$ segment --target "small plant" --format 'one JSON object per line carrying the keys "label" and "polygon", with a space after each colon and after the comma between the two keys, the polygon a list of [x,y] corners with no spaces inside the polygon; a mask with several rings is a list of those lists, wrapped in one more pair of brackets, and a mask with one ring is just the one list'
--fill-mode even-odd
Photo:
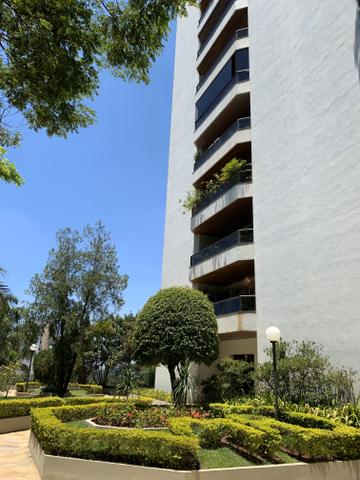
{"label": "small plant", "polygon": [[133,365],[129,364],[124,367],[119,376],[119,382],[116,388],[117,395],[125,396],[127,399],[131,393],[139,387],[139,378],[137,373]]}
{"label": "small plant", "polygon": [[194,208],[196,208],[205,197],[210,194],[217,191],[222,185],[230,180],[236,173],[245,168],[247,164],[247,160],[241,159],[233,158],[222,168],[219,174],[215,174],[211,179],[207,181],[202,183],[199,189],[195,188],[187,192],[187,196],[182,206],[187,210],[191,210]]}
{"label": "small plant", "polygon": [[187,358],[183,362],[179,363],[177,369],[178,373],[178,377],[176,381],[176,386],[174,392],[174,397],[175,405],[180,407],[189,404],[194,404],[199,396],[199,390],[194,373],[191,367],[191,363]]}
{"label": "small plant", "polygon": [[16,383],[20,376],[19,372],[20,372],[20,363],[15,363],[13,364],[0,366],[0,391],[5,392],[5,397],[7,397],[11,386]]}

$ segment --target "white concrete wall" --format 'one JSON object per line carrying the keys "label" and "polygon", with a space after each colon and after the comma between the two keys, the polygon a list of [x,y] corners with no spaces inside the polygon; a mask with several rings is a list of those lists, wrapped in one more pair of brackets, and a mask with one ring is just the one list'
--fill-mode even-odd
{"label": "white concrete wall", "polygon": [[354,47],[356,39],[355,27],[358,23],[355,0],[269,0],[265,2],[253,0],[249,2],[249,14],[252,115],[255,254],[259,358],[265,348],[264,329],[272,323],[280,327],[285,338],[309,339],[323,344],[326,353],[330,355],[334,363],[359,368],[360,352],[360,91],[358,66],[354,63]]}
{"label": "white concrete wall", "polygon": [[[199,16],[199,8],[190,8],[187,17],[178,19],[177,25],[176,46],[173,89],[173,96],[170,143],[168,175],[167,198],[163,261],[162,288],[178,285],[191,285],[189,281],[189,272],[190,258],[193,252],[194,238],[190,228],[190,212],[185,210],[182,205],[192,184],[192,174],[194,161],[195,147],[193,142],[195,115],[195,91],[198,80],[195,69],[196,56],[198,47],[196,33]],[[165,390],[170,390],[170,383],[167,368],[158,368],[156,372],[155,387]]]}

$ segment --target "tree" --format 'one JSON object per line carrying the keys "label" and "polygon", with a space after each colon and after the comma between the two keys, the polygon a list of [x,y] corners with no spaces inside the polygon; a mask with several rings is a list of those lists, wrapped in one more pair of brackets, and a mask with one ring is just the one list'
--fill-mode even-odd
{"label": "tree", "polygon": [[212,303],[208,299],[205,294],[197,290],[185,287],[174,287],[161,290],[149,299],[137,317],[134,334],[135,357],[142,363],[152,365],[163,364],[168,368],[173,394],[176,387],[176,374],[184,363],[191,362],[209,364],[217,358],[218,352],[218,343],[217,322]]}
{"label": "tree", "polygon": [[[93,123],[95,119],[94,113],[85,100],[94,98],[99,89],[99,71],[106,67],[117,77],[138,82],[148,82],[151,65],[162,50],[169,33],[170,23],[178,15],[185,15],[187,6],[196,4],[195,0],[17,0],[3,0],[0,4],[1,25],[0,30],[1,69],[0,74],[0,144],[5,148],[18,145],[20,136],[9,123],[14,112],[21,113],[32,130],[45,129],[48,134],[66,137],[69,132],[74,132]],[[22,181],[14,166],[0,159],[0,178],[19,185]]]}
{"label": "tree", "polygon": [[122,317],[113,315],[92,325],[88,331],[88,339],[86,347],[85,358],[96,383],[103,386],[107,386],[107,382],[110,371],[116,372],[125,365],[129,365],[133,358],[133,350],[132,337],[135,321],[135,317],[131,314],[127,314]]}
{"label": "tree", "polygon": [[[354,378],[355,374],[354,370],[339,369],[332,366],[328,357],[324,354],[320,345],[310,341],[296,342],[289,342],[281,341],[278,346],[277,353],[278,391],[282,401],[300,404],[307,404],[316,406],[348,403],[354,401]],[[258,390],[265,392],[273,392],[272,360],[258,366],[257,372]],[[265,351],[271,359],[272,352],[270,348]]]}
{"label": "tree", "polygon": [[29,313],[35,322],[43,329],[48,328],[55,361],[54,382],[57,393],[61,396],[65,395],[74,367],[79,358],[82,363],[87,332],[90,326],[110,314],[110,311],[118,312],[124,303],[122,293],[127,285],[127,275],[120,275],[116,250],[110,241],[110,236],[101,222],[97,222],[94,227],[89,226],[85,227],[82,233],[68,228],[61,230],[57,233],[57,246],[50,251],[47,263],[42,273],[34,276],[31,281],[29,292],[35,299],[29,306]]}
{"label": "tree", "polygon": [[0,366],[0,391],[3,391],[5,393],[5,397],[7,397],[11,386],[21,379],[20,368],[20,363],[15,363],[13,364]]}

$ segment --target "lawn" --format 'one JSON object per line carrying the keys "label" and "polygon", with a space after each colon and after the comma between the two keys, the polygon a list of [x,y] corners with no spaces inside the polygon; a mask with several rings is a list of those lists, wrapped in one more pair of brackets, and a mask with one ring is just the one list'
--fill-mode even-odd
{"label": "lawn", "polygon": [[201,469],[208,469],[227,468],[238,467],[253,466],[255,465],[243,457],[239,455],[229,448],[218,448],[213,450],[202,449],[199,456],[200,459]]}

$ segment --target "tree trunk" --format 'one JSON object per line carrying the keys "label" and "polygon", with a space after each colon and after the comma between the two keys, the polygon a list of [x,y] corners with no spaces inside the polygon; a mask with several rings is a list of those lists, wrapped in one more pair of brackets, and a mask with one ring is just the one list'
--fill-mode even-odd
{"label": "tree trunk", "polygon": [[175,365],[169,364],[167,366],[169,372],[171,385],[172,393],[174,397],[175,392],[176,382]]}

